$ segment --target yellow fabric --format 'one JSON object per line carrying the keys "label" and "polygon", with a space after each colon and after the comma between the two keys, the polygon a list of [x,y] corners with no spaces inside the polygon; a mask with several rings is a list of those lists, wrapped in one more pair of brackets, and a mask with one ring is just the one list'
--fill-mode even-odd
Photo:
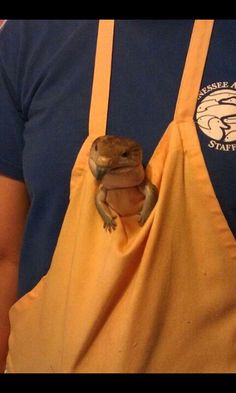
{"label": "yellow fabric", "polygon": [[111,72],[112,50],[113,42],[114,24],[114,20],[104,20],[99,22],[98,31],[98,35],[96,53],[96,59],[94,73],[94,81],[92,90],[92,94],[90,110],[89,123],[89,134],[96,136],[105,134],[106,129],[107,117],[107,111],[109,96],[109,89]]}
{"label": "yellow fabric", "polygon": [[159,198],[156,206],[144,226],[140,227],[135,216],[117,218],[117,229],[110,234],[104,231],[101,219],[94,204],[94,196],[97,186],[87,164],[88,152],[93,138],[89,136],[79,154],[72,172],[70,201],[49,272],[32,291],[19,300],[10,310],[11,330],[7,363],[8,372],[31,372],[160,373],[236,372],[236,244],[214,193],[201,152],[193,119],[197,93],[201,79],[211,33],[212,21],[197,21],[194,26],[193,34],[182,81],[174,119],[170,124],[152,157],[147,168],[148,175],[159,190]]}

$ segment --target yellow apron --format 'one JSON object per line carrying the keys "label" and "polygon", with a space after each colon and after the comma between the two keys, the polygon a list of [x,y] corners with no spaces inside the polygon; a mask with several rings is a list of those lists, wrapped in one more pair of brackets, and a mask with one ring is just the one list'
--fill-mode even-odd
{"label": "yellow apron", "polygon": [[45,373],[63,372],[92,373],[177,373],[236,372],[236,244],[214,193],[200,148],[193,117],[209,44],[213,22],[207,20],[195,21],[181,84],[174,117],[157,147],[147,167],[148,178],[159,188],[159,200],[143,228],[138,225],[137,216],[117,217],[117,230],[109,234],[103,228],[103,224],[94,204],[94,195],[98,187],[88,167],[88,153],[94,138],[105,133],[108,104],[114,21],[100,21],[98,37],[88,136],[79,153],[72,172],[70,196],[70,201],[49,271],[36,287],[17,302],[10,311],[11,331],[7,364],[8,372]]}

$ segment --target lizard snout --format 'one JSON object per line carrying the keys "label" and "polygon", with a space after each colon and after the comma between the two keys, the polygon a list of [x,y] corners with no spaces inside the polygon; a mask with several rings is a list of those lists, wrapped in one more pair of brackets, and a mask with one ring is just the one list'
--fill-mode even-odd
{"label": "lizard snout", "polygon": [[97,161],[97,165],[101,167],[111,167],[112,165],[113,159],[110,157],[102,156],[98,158]]}

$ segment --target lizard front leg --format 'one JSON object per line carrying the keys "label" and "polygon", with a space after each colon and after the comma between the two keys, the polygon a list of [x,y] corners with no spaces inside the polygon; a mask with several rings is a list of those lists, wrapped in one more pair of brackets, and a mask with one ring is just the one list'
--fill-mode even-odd
{"label": "lizard front leg", "polygon": [[156,187],[147,179],[146,179],[144,183],[140,186],[139,187],[140,191],[144,194],[145,198],[144,202],[138,221],[141,226],[143,225],[149,216],[155,205],[157,201],[158,197],[158,191]]}
{"label": "lizard front leg", "polygon": [[97,209],[104,222],[104,226],[105,230],[110,232],[113,230],[115,230],[117,225],[115,221],[116,216],[112,216],[111,212],[106,202],[106,197],[107,193],[106,189],[102,186],[101,186],[98,191],[96,195],[95,201]]}

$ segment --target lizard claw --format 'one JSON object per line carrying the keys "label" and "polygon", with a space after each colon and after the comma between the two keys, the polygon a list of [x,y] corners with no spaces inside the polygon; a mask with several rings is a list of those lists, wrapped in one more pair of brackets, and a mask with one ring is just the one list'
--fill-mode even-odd
{"label": "lizard claw", "polygon": [[108,217],[104,223],[104,226],[103,226],[105,230],[111,233],[113,229],[114,230],[115,230],[117,225],[116,221],[115,223],[116,215],[115,217],[109,218]]}
{"label": "lizard claw", "polygon": [[143,226],[147,219],[146,215],[145,215],[141,213],[139,214],[138,223],[141,225],[139,226]]}

